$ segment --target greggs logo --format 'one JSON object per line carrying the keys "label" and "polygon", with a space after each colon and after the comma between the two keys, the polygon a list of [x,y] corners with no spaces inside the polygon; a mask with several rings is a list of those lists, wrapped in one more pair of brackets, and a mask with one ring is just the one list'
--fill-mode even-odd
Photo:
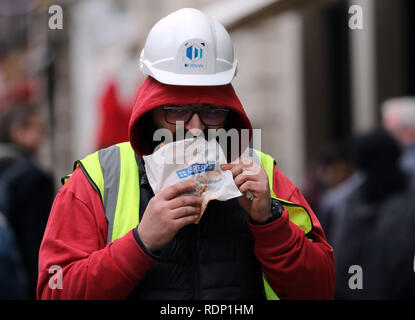
{"label": "greggs logo", "polygon": [[215,168],[215,162],[211,161],[207,161],[206,163],[195,163],[184,169],[178,170],[176,172],[179,178],[182,179],[187,177],[193,175],[201,173],[208,171],[213,171]]}

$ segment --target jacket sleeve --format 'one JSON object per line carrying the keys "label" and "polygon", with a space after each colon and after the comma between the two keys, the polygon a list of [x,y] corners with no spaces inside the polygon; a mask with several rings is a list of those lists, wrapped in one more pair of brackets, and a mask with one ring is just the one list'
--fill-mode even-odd
{"label": "jacket sleeve", "polygon": [[251,231],[255,239],[255,255],[261,263],[268,281],[274,290],[281,299],[332,299],[334,294],[335,279],[333,250],[327,242],[322,228],[318,220],[301,193],[295,185],[280,172],[278,168],[274,165],[274,191],[277,197],[304,206],[309,212],[313,226],[312,231],[307,235],[297,226],[289,220],[287,209],[280,218],[272,222],[262,225],[254,225],[248,222]]}
{"label": "jacket sleeve", "polygon": [[132,230],[120,238],[106,245],[107,229],[107,224],[103,207],[99,196],[89,183],[79,167],[59,192],[53,204],[39,253],[39,274],[37,292],[37,299],[125,299],[155,262],[156,260],[144,251],[135,239]]}

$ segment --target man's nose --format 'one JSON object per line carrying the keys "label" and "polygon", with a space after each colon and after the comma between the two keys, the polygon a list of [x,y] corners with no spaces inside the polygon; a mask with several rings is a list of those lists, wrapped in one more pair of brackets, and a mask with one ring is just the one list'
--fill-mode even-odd
{"label": "man's nose", "polygon": [[205,128],[204,124],[201,121],[199,115],[195,113],[190,120],[186,123],[185,128],[187,130],[191,132],[194,136],[198,136]]}

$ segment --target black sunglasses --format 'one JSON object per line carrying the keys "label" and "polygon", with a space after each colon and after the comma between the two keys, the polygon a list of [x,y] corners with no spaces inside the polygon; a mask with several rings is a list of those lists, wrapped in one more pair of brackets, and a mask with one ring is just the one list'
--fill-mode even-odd
{"label": "black sunglasses", "polygon": [[176,122],[182,121],[186,124],[192,118],[195,113],[198,115],[202,123],[206,126],[215,126],[224,125],[227,115],[230,110],[225,108],[209,107],[199,108],[195,108],[179,106],[163,106],[162,108],[165,112],[165,118],[166,122],[172,124],[176,124]]}

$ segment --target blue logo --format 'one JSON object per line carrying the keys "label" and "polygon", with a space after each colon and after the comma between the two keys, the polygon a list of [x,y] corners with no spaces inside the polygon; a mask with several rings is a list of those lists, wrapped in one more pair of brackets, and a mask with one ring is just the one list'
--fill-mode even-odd
{"label": "blue logo", "polygon": [[188,176],[197,174],[202,173],[208,171],[213,171],[215,167],[215,162],[211,161],[207,161],[206,163],[195,163],[184,169],[178,170],[176,172],[179,178],[182,179],[188,177]]}
{"label": "blue logo", "polygon": [[193,61],[196,61],[202,58],[203,52],[202,48],[199,48],[201,47],[194,45],[190,45],[186,50],[186,57]]}

